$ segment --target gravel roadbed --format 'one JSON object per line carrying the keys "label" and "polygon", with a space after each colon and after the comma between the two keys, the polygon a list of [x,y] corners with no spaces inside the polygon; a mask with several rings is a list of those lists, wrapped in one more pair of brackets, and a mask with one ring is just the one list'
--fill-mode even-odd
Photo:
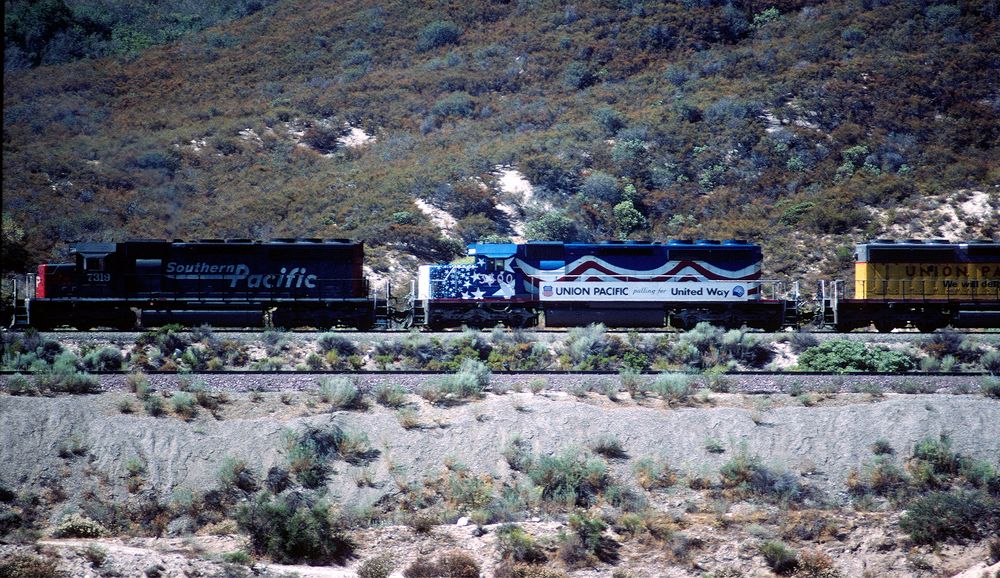
{"label": "gravel roadbed", "polygon": [[[850,374],[838,375],[802,375],[790,373],[754,375],[741,374],[710,377],[694,375],[695,385],[737,393],[785,393],[795,391],[819,391],[831,393],[868,392],[873,391],[915,393],[977,393],[985,377],[976,375],[960,375],[950,376],[917,374],[883,375]],[[384,384],[397,385],[412,393],[424,386],[439,383],[446,376],[419,374],[346,374],[244,373],[234,372],[205,374],[147,374],[150,384],[156,390],[176,390],[197,382],[217,391],[245,392],[250,391],[301,391],[317,389],[322,379],[347,377],[365,392]],[[601,391],[621,383],[617,375],[548,374],[492,374],[491,388],[516,389],[521,388],[570,391],[583,386],[590,390]],[[99,374],[102,391],[126,390],[125,374]],[[0,383],[5,390],[10,375],[2,375]],[[647,375],[645,379],[652,382],[657,376]]]}

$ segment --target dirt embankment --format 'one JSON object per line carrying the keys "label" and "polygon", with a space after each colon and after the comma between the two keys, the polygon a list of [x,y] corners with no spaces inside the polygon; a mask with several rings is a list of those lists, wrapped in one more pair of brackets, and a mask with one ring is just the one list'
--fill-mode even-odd
{"label": "dirt embankment", "polygon": [[[564,394],[507,393],[458,407],[438,408],[423,403],[418,414],[426,427],[404,430],[393,411],[377,406],[366,412],[344,411],[321,414],[322,409],[281,405],[272,414],[216,420],[206,412],[192,420],[119,413],[117,404],[124,394],[43,398],[0,396],[0,414],[4,415],[0,436],[0,477],[10,485],[37,484],[64,466],[58,450],[70,439],[84,446],[91,465],[113,479],[126,477],[126,463],[133,458],[145,463],[147,484],[166,497],[177,486],[200,490],[215,484],[219,467],[226,456],[240,457],[262,471],[283,461],[282,431],[332,421],[348,429],[366,433],[379,457],[370,464],[378,482],[388,481],[388,465],[414,479],[442,466],[446,457],[478,471],[502,474],[510,470],[500,452],[515,434],[531,442],[535,453],[555,453],[568,446],[587,446],[603,434],[618,438],[630,456],[660,458],[685,472],[713,474],[737,450],[761,457],[766,463],[795,471],[810,470],[814,477],[840,487],[848,470],[871,456],[870,444],[884,438],[903,456],[921,439],[947,434],[955,451],[978,458],[995,459],[1000,453],[1000,403],[979,396],[891,395],[876,402],[811,407],[777,406],[762,398],[748,403],[750,407],[726,406],[666,408],[610,403],[586,403]],[[376,500],[385,490],[357,487],[350,475],[361,466],[343,465],[331,479],[345,500]],[[717,440],[729,451],[723,454],[705,451],[706,440]]]}
{"label": "dirt embankment", "polygon": [[[916,441],[947,435],[954,451],[996,464],[1000,451],[1000,402],[976,395],[946,395],[828,396],[827,401],[810,407],[797,406],[789,396],[757,397],[718,393],[696,407],[669,408],[658,402],[613,401],[593,394],[581,400],[561,392],[489,394],[480,400],[449,408],[435,407],[412,395],[408,400],[421,426],[405,430],[396,411],[376,405],[366,411],[329,411],[309,394],[245,394],[235,394],[215,417],[205,410],[188,422],[171,415],[155,418],[142,413],[122,414],[119,406],[130,394],[115,392],[97,395],[42,398],[0,396],[0,483],[17,492],[59,486],[66,495],[63,506],[50,512],[53,524],[95,490],[126,499],[129,470],[142,463],[142,487],[166,500],[182,487],[198,493],[217,486],[219,469],[228,455],[243,459],[262,475],[271,466],[285,464],[283,431],[331,423],[367,435],[372,450],[365,464],[335,463],[327,485],[339,502],[362,508],[398,491],[401,480],[418,481],[441,472],[447,464],[463,464],[471,470],[503,479],[512,473],[501,452],[515,435],[527,440],[536,454],[551,454],[572,446],[588,447],[602,435],[619,439],[628,458],[610,461],[615,477],[634,485],[633,461],[647,457],[665,461],[683,474],[715,478],[721,466],[739,452],[759,457],[769,466],[791,472],[824,493],[832,503],[846,503],[845,479],[851,469],[872,460],[872,442],[886,440],[900,456],[908,456]],[[859,569],[845,545],[835,561],[846,570]],[[689,499],[670,495],[652,502],[666,511]],[[907,563],[889,560],[878,565],[891,575],[908,575],[896,567]],[[972,565],[976,557],[961,549],[956,556]],[[858,544],[871,539],[858,528]],[[66,459],[74,450],[84,457]],[[484,564],[496,554],[483,553]]]}

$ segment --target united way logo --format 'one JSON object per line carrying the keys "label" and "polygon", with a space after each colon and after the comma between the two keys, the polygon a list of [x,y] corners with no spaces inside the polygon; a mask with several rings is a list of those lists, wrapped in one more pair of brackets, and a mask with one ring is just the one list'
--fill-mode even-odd
{"label": "united way logo", "polygon": [[733,288],[732,293],[734,297],[741,297],[745,295],[745,290],[742,286],[738,285]]}
{"label": "united way logo", "polygon": [[542,288],[542,293],[544,297],[551,297],[553,294],[553,289],[551,285],[544,285]]}

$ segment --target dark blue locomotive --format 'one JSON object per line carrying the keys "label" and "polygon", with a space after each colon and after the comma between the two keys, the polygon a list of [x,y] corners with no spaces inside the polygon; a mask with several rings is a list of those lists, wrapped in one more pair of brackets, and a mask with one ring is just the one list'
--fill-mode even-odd
{"label": "dark blue locomotive", "polygon": [[35,295],[28,308],[29,324],[39,329],[69,324],[80,329],[95,327],[128,328],[169,324],[231,326],[347,326],[366,329],[374,324],[375,301],[370,295],[363,271],[363,244],[343,240],[289,239],[264,242],[244,240],[183,242],[151,241],[131,241],[120,243],[82,243],[71,246],[74,263],[39,265]]}
{"label": "dark blue locomotive", "polygon": [[761,281],[761,247],[741,241],[702,241],[576,243],[536,242],[521,244],[470,244],[471,264],[421,266],[418,276],[416,321],[434,327],[466,325],[484,327],[500,324],[516,327],[536,325],[543,315],[546,327],[575,326],[599,322],[613,327],[691,327],[702,320],[729,327],[744,326],[777,329],[795,306],[794,301],[774,297],[774,284]]}

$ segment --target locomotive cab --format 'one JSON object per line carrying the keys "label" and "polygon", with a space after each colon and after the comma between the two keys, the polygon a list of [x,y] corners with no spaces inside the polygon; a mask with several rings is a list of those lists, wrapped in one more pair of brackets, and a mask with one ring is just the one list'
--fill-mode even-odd
{"label": "locomotive cab", "polygon": [[80,297],[111,298],[121,293],[120,287],[116,287],[116,280],[120,286],[120,275],[116,265],[116,245],[103,243],[83,243],[72,247],[71,252],[75,257],[76,295]]}

